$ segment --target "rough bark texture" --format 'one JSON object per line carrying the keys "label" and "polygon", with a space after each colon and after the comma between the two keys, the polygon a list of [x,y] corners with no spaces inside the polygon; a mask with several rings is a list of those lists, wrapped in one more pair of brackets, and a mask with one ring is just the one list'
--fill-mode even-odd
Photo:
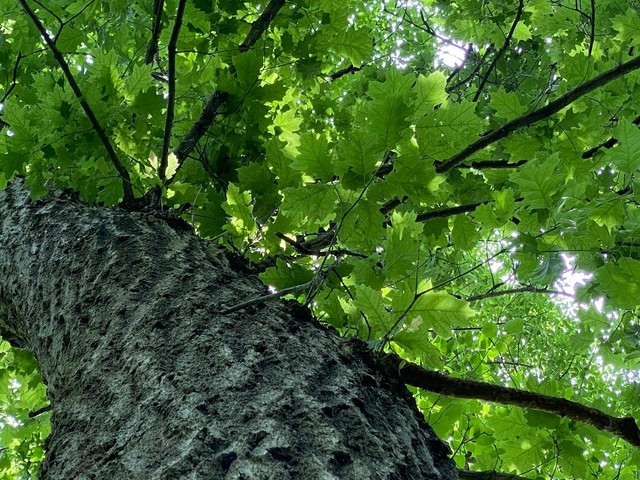
{"label": "rough bark texture", "polygon": [[148,215],[82,206],[60,195],[32,202],[20,180],[0,194],[0,334],[15,345],[35,352],[53,409],[52,425],[41,479],[333,479],[456,479],[454,464],[447,458],[447,449],[417,411],[409,393],[398,379],[383,373],[359,343],[344,341],[313,323],[302,310],[277,301],[225,316],[218,313],[224,307],[265,293],[258,281],[241,272],[223,253],[212,252],[190,232],[172,229],[166,222]]}

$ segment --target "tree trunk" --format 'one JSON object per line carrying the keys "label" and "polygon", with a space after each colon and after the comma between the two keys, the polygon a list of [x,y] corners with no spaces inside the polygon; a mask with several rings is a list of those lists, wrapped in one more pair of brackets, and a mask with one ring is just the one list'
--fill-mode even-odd
{"label": "tree trunk", "polygon": [[52,427],[40,476],[44,479],[332,479],[456,479],[454,464],[447,458],[447,449],[419,414],[409,392],[393,374],[384,373],[360,342],[344,341],[311,320],[304,309],[282,302],[263,303],[225,316],[218,313],[224,308],[264,294],[264,287],[221,251],[212,251],[189,230],[147,214],[84,206],[60,194],[33,202],[20,179],[0,193],[0,334],[15,346],[31,350],[37,358],[52,407]]}

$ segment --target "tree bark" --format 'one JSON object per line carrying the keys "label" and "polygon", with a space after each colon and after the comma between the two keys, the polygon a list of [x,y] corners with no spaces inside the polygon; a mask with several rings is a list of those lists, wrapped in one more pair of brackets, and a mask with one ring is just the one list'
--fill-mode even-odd
{"label": "tree bark", "polygon": [[52,432],[46,443],[46,457],[39,476],[43,479],[333,479],[453,479],[458,477],[445,445],[426,423],[399,377],[383,370],[359,341],[344,341],[316,324],[302,308],[279,301],[224,315],[218,313],[225,307],[264,294],[264,287],[242,269],[241,263],[221,251],[211,249],[193,233],[148,214],[84,206],[60,193],[33,202],[23,182],[18,179],[0,194],[0,334],[17,347],[31,350],[37,358],[52,408]]}

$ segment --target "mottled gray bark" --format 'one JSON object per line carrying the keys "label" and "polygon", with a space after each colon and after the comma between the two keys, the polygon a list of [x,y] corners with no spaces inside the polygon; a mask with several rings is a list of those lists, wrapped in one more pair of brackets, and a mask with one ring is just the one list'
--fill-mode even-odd
{"label": "mottled gray bark", "polygon": [[310,320],[304,310],[278,301],[221,316],[221,308],[265,293],[263,288],[222,253],[214,254],[190,232],[174,230],[164,221],[145,214],[82,206],[61,196],[32,201],[21,182],[16,182],[0,195],[0,333],[16,346],[33,351],[39,363],[53,409],[52,432],[46,444],[47,456],[40,473],[42,479],[333,479],[454,479],[457,474],[444,446],[417,411],[408,390],[392,375],[383,373],[358,342],[345,342]]}

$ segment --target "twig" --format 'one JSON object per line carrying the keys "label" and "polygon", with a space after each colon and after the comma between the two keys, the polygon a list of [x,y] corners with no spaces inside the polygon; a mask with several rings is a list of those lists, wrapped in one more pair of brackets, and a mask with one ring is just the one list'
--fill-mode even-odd
{"label": "twig", "polygon": [[274,293],[251,299],[221,310],[220,314],[224,315],[241,310],[253,305],[259,304],[278,299],[288,294],[312,288],[319,283],[321,278],[324,279],[324,275],[321,275],[320,272],[311,280],[303,284],[285,288]]}
{"label": "twig", "polygon": [[537,288],[529,285],[523,287],[499,291],[493,291],[466,298],[466,301],[472,302],[495,297],[520,293],[527,293],[544,294],[565,296],[571,298],[575,298],[571,293],[543,288]]}
{"label": "twig", "polygon": [[242,53],[250,49],[257,41],[273,20],[278,12],[285,4],[285,0],[271,0],[265,8],[258,19],[252,24],[250,31],[239,48]]}
{"label": "twig", "polygon": [[158,173],[159,177],[163,182],[165,179],[171,139],[171,133],[173,125],[175,105],[176,75],[176,70],[175,61],[177,44],[186,4],[186,0],[180,0],[177,9],[176,18],[169,42],[168,47],[168,90],[167,109],[161,159]]}
{"label": "twig", "polygon": [[614,417],[599,410],[570,400],[512,388],[500,386],[478,381],[452,377],[433,371],[425,369],[413,363],[407,362],[395,354],[389,354],[384,360],[400,372],[401,377],[406,384],[433,392],[454,397],[476,399],[544,411],[585,423],[618,436],[636,447],[640,447],[640,431],[633,417]]}
{"label": "twig", "polygon": [[75,96],[81,105],[93,128],[96,132],[118,174],[122,180],[123,190],[124,194],[123,203],[131,202],[134,198],[131,181],[129,173],[120,161],[112,145],[105,132],[91,108],[84,97],[80,88],[72,74],[68,64],[40,21],[25,0],[18,0],[24,11],[34,24],[50,50],[53,56],[59,65]]}
{"label": "twig", "polygon": [[484,75],[476,92],[472,100],[473,102],[477,101],[488,79],[490,74],[500,57],[502,56],[509,46],[517,25],[519,23],[523,10],[524,4],[524,0],[520,0],[519,3],[517,13],[510,30],[501,49],[497,52]]}
{"label": "twig", "polygon": [[487,48],[481,59],[480,59],[475,67],[471,73],[465,78],[460,80],[451,86],[447,85],[445,88],[446,92],[449,93],[466,83],[473,77],[477,74],[483,64],[484,64],[487,57],[494,49],[491,43]]}
{"label": "twig", "polygon": [[158,52],[158,44],[161,31],[161,22],[164,0],[154,0],[152,31],[151,37],[145,56],[145,64],[149,64],[153,63],[155,56]]}
{"label": "twig", "polygon": [[549,117],[583,96],[600,87],[628,73],[640,68],[640,56],[633,59],[595,77],[570,91],[543,107],[508,122],[494,130],[485,133],[481,138],[450,158],[436,166],[436,173],[444,173],[458,166],[467,158],[478,151],[506,137],[515,131]]}

